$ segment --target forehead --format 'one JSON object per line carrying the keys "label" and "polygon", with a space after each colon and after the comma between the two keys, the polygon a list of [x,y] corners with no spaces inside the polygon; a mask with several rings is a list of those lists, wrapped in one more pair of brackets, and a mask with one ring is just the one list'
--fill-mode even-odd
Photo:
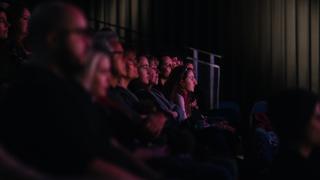
{"label": "forehead", "polygon": [[31,15],[30,11],[26,8],[24,8],[23,12],[23,16],[29,16],[27,17],[31,16]]}
{"label": "forehead", "polygon": [[136,52],[134,51],[128,51],[127,54],[127,56],[131,57],[135,57],[136,56]]}
{"label": "forehead", "polygon": [[149,63],[147,58],[143,56],[144,57],[140,57],[139,62],[141,64],[149,64]]}
{"label": "forehead", "polygon": [[167,56],[163,58],[163,62],[166,64],[172,63],[172,59],[169,57]]}
{"label": "forehead", "polygon": [[160,62],[155,58],[154,58],[150,60],[150,64],[158,64]]}
{"label": "forehead", "polygon": [[113,52],[114,51],[123,52],[123,48],[121,44],[122,43],[116,42],[112,43]]}
{"label": "forehead", "polygon": [[72,7],[68,7],[67,9],[68,11],[68,15],[66,20],[69,28],[86,28],[87,26],[87,21],[84,15],[81,11],[76,8]]}

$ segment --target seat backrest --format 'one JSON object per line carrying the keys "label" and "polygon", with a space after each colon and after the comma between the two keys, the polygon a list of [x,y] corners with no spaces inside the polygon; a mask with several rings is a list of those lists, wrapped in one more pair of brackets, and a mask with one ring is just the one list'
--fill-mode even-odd
{"label": "seat backrest", "polygon": [[248,119],[250,119],[249,123],[250,127],[253,127],[253,123],[255,122],[253,122],[255,118],[255,115],[258,113],[267,113],[267,102],[265,101],[259,101],[255,103],[252,108],[250,114],[250,118]]}

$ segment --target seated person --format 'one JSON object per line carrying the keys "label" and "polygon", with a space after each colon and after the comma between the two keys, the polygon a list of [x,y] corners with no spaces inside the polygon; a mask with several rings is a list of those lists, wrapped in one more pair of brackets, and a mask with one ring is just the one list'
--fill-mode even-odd
{"label": "seated person", "polygon": [[155,84],[156,86],[158,82],[158,76],[157,67],[154,66],[150,68],[148,60],[145,56],[140,56],[138,60],[138,70],[139,78],[136,79],[132,81],[129,85],[129,89],[131,89],[137,96],[140,100],[146,101],[150,101],[160,110],[165,113],[171,118],[178,121],[182,121],[183,113],[182,115],[182,110],[175,104],[169,101],[161,92],[154,88]]}
{"label": "seated person", "polygon": [[318,96],[305,90],[289,90],[278,94],[269,101],[269,114],[271,122],[279,138],[280,142],[279,152],[271,167],[271,179],[319,179],[320,175],[318,169],[319,165],[318,152],[316,151],[320,145],[320,102]]}
{"label": "seated person", "polygon": [[169,99],[175,103],[182,109],[183,113],[183,119],[185,120],[191,117],[192,105],[190,101],[190,93],[194,92],[195,87],[197,83],[196,79],[192,70],[188,70],[186,67],[182,66],[175,68],[171,74],[166,82],[165,87],[165,94]]}
{"label": "seated person", "polygon": [[183,115],[183,120],[191,120],[190,122],[188,121],[187,122],[200,128],[204,128],[213,126],[225,129],[234,133],[234,129],[228,125],[226,121],[220,122],[216,122],[209,124],[208,122],[208,118],[202,115],[197,104],[197,99],[194,95],[195,88],[197,84],[197,80],[195,78],[194,71],[184,66],[179,66],[173,70],[165,84],[165,93],[166,97],[176,104],[182,109]]}
{"label": "seated person", "polygon": [[[120,42],[107,42],[108,46],[103,52],[111,52],[111,69],[110,88],[105,90],[108,91],[107,96],[101,103],[108,109],[112,109],[111,118],[110,122],[112,122],[120,142],[130,149],[133,150],[143,144],[147,144],[144,141],[158,137],[161,133],[166,119],[163,114],[155,111],[151,108],[142,108],[142,106],[147,107],[141,104],[139,100],[127,87],[130,81],[138,76],[134,58],[132,59],[123,56],[124,52]],[[99,39],[93,42],[99,47],[106,44]]]}
{"label": "seated person", "polygon": [[114,149],[109,137],[103,137],[100,128],[100,124],[102,120],[102,115],[94,105],[91,98],[79,81],[89,45],[89,38],[86,33],[87,23],[83,13],[77,8],[69,4],[54,2],[40,5],[35,10],[32,16],[30,26],[30,36],[32,40],[32,47],[34,55],[33,64],[19,72],[19,76],[8,92],[1,107],[1,144],[6,151],[21,162],[36,171],[56,177],[75,177],[130,178],[138,178],[141,174],[135,175],[112,163],[108,159],[115,156],[118,151]]}
{"label": "seated person", "polygon": [[172,59],[168,56],[163,56],[160,58],[159,65],[159,72],[160,70],[159,77],[159,82],[157,86],[155,86],[156,89],[162,92],[164,92],[164,86],[171,73],[173,65]]}

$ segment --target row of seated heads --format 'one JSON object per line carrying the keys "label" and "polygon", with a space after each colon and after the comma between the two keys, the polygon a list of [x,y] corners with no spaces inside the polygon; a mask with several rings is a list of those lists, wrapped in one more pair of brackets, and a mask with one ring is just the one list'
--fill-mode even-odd
{"label": "row of seated heads", "polygon": [[[192,64],[183,65],[182,61],[175,57],[163,56],[158,59],[147,55],[143,55],[136,57],[136,53],[134,49],[124,49],[122,44],[115,33],[107,29],[101,30],[93,35],[88,32],[88,23],[83,13],[77,8],[71,5],[59,3],[41,5],[33,11],[29,23],[30,11],[25,7],[14,9],[14,8],[6,10],[0,9],[0,39],[6,39],[12,31],[13,37],[17,37],[17,33],[31,39],[30,43],[30,47],[32,54],[32,59],[41,59],[39,64],[45,64],[55,63],[67,74],[82,74],[84,87],[91,92],[93,96],[107,96],[107,89],[112,86],[114,77],[119,77],[130,80],[138,78],[143,83],[147,85],[154,85],[163,84],[167,90],[166,94],[168,98],[172,98],[173,94],[178,91],[182,91],[193,92],[197,83],[194,75]],[[316,146],[320,144],[320,115],[319,101],[313,93],[298,90],[284,93],[271,101],[269,115],[280,137],[288,142],[306,142]],[[43,59],[36,57],[46,57]]]}
{"label": "row of seated heads", "polygon": [[[143,83],[156,85],[160,82],[164,84],[165,80],[168,79],[171,72],[175,67],[183,65],[182,59],[176,57],[172,57],[165,55],[159,58],[147,55],[142,55],[136,58],[136,51],[132,48],[124,49],[122,44],[115,33],[111,29],[105,28],[95,34],[90,33],[86,19],[81,11],[72,5],[64,5],[57,3],[49,8],[43,7],[34,10],[33,14],[34,18],[30,21],[31,16],[31,12],[25,5],[21,4],[11,5],[5,9],[0,7],[0,39],[17,39],[19,45],[23,46],[23,49],[28,52],[31,57],[31,52],[38,52],[34,54],[49,54],[46,51],[48,45],[53,46],[49,49],[61,50],[66,51],[66,49],[71,52],[60,52],[58,56],[66,56],[58,59],[68,59],[71,61],[79,60],[81,64],[69,63],[70,71],[82,68],[78,65],[86,66],[87,71],[93,77],[92,71],[103,73],[96,68],[103,68],[107,67],[111,70],[109,75],[122,76],[132,79],[139,78]],[[104,84],[100,83],[103,86],[108,86],[108,80],[104,80]],[[188,63],[189,68],[193,69],[192,63]],[[109,59],[109,62],[101,61],[101,59]],[[26,38],[31,40],[26,43]],[[44,13],[41,9],[46,9]],[[47,37],[50,33],[50,38]],[[164,80],[159,81],[159,78]],[[63,10],[68,9],[68,11]]]}
{"label": "row of seated heads", "polygon": [[0,6],[0,40],[3,40],[9,38],[13,40],[20,41],[22,41],[27,37],[28,33],[28,25],[31,14],[30,10],[23,4],[17,4],[9,6],[9,4],[5,3],[1,3]]}

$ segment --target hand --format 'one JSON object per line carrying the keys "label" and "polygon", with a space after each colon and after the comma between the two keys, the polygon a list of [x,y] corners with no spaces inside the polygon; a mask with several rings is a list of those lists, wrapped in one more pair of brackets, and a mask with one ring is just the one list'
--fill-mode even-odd
{"label": "hand", "polygon": [[197,100],[196,100],[192,102],[191,105],[192,108],[199,109],[198,107]]}
{"label": "hand", "polygon": [[148,121],[147,119],[146,127],[151,134],[156,137],[158,137],[161,133],[167,119],[166,118],[163,113],[158,113],[150,115]]}
{"label": "hand", "polygon": [[231,126],[227,121],[223,121],[219,123],[218,126],[220,128],[228,131],[232,133],[235,133],[236,131],[236,129]]}
{"label": "hand", "polygon": [[168,155],[168,148],[165,146],[161,147],[153,148],[139,148],[134,151],[133,154],[136,158],[144,160],[148,160],[154,158],[164,157]]}
{"label": "hand", "polygon": [[177,118],[178,117],[178,113],[174,111],[170,111],[170,115],[171,114],[173,118]]}

